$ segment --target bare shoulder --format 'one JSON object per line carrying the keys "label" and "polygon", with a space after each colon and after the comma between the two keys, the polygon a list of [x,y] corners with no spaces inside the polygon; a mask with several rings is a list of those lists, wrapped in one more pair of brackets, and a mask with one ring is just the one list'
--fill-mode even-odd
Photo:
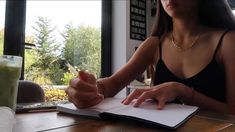
{"label": "bare shoulder", "polygon": [[141,44],[141,48],[148,48],[152,49],[152,48],[156,49],[158,47],[159,43],[159,38],[157,37],[149,37]]}
{"label": "bare shoulder", "polygon": [[[233,46],[235,41],[235,30],[232,30],[227,32],[224,38],[224,42],[227,43],[230,45],[232,44]],[[231,44],[230,44],[231,43]],[[233,44],[232,43],[233,43]]]}
{"label": "bare shoulder", "polygon": [[222,53],[223,58],[226,59],[226,58],[230,60],[230,59],[234,61],[235,61],[235,32],[234,30],[232,31],[227,32],[225,36],[224,37],[221,47]]}
{"label": "bare shoulder", "polygon": [[159,46],[159,44],[160,42],[158,37],[151,37],[147,38],[144,42],[143,41],[137,51],[138,54],[149,59],[154,60],[155,58],[155,56],[158,50],[157,50]]}

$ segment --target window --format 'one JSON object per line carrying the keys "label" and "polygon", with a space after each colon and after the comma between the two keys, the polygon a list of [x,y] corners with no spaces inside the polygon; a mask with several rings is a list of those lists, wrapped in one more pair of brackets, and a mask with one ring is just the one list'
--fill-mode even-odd
{"label": "window", "polygon": [[26,23],[25,48],[25,63],[24,76],[25,80],[30,80],[39,84],[44,88],[46,95],[46,101],[54,101],[66,99],[65,93],[61,89],[66,87],[70,79],[75,76],[66,65],[67,62],[78,70],[87,70],[99,77],[101,73],[100,68],[101,70],[101,0],[95,1],[27,1]]}
{"label": "window", "polygon": [[235,15],[235,0],[228,0],[228,2],[232,10],[234,15]]}
{"label": "window", "polygon": [[[33,52],[35,49],[40,47],[39,43],[34,43],[35,38],[27,33],[30,27],[26,26],[31,22],[28,22],[29,18],[27,18],[27,22],[25,22],[26,15],[29,10],[26,10],[26,2],[28,4],[26,0],[14,1],[6,1],[6,14],[4,36],[5,34],[4,41],[4,53],[12,55],[26,56],[25,61],[28,61],[24,64],[25,70],[29,65],[31,60],[35,59],[40,62],[40,59],[51,59],[50,56],[52,54],[62,58],[58,51],[65,51],[61,42],[59,46],[55,44],[55,51],[50,52],[46,52],[48,56],[44,56],[47,58],[40,58],[27,57],[31,54],[37,56],[37,52]],[[101,2],[102,4],[102,18],[102,24],[100,30],[101,34],[93,33],[97,36],[100,35],[101,39],[97,39],[102,42],[101,49],[101,70],[99,74],[103,77],[111,75],[111,49],[112,49],[111,45],[112,39],[111,41],[112,31],[112,2],[109,0],[102,0],[98,3],[101,9]],[[54,59],[54,61],[47,61],[43,66],[47,65],[52,66],[56,65],[55,70],[65,70],[65,66],[61,65],[64,62]],[[71,29],[75,28],[76,31],[78,27],[83,27],[82,29],[87,29],[83,26],[88,26],[84,23],[78,26],[70,23],[66,26],[66,29]],[[54,20],[41,16],[37,19],[36,23],[40,25],[40,22],[50,22]],[[47,12],[55,12],[54,16],[60,17],[59,11],[57,12],[53,10],[56,5],[56,2],[62,2],[60,1],[56,1],[50,7],[52,8]],[[24,79],[24,76],[28,77],[27,72],[24,74],[25,71],[23,71],[20,79]],[[39,6],[42,13],[47,5],[47,4]],[[91,9],[84,13],[84,10],[82,13],[85,15],[89,15],[89,11],[91,14]],[[61,30],[58,30],[52,26],[54,30],[58,31],[60,36],[62,34]],[[78,33],[73,30],[69,30],[72,35],[73,35]],[[54,41],[46,41],[49,42],[53,42],[61,39],[51,39]],[[70,76],[71,78],[71,74],[65,77],[68,81]],[[48,93],[52,92],[60,94],[58,91],[49,91]],[[76,10],[71,13],[76,17]],[[83,37],[86,39],[90,37],[84,35]],[[95,39],[88,39],[93,43]],[[70,52],[76,56],[77,52]],[[77,40],[69,39],[68,43],[69,42]],[[43,74],[47,77],[50,74],[48,71],[48,74]],[[96,13],[101,11],[93,11],[92,13]],[[66,33],[67,36],[64,35],[63,38],[69,37]],[[46,30],[47,32],[51,32],[53,30]],[[52,34],[56,37],[59,34]],[[38,37],[43,37],[40,33]],[[101,20],[95,19],[94,21],[99,21]],[[37,30],[41,28],[33,28]],[[89,30],[91,34],[94,32]],[[56,86],[59,88],[56,90],[59,90],[60,86]],[[61,10],[64,10],[65,5]],[[26,30],[26,36],[25,33],[25,28]],[[48,0],[44,2],[49,2]],[[90,7],[84,6],[86,8]],[[75,48],[77,50],[81,50],[76,48]],[[51,86],[55,85],[53,83]],[[66,57],[63,58],[67,59]],[[46,82],[45,80],[42,81]],[[51,36],[48,37],[51,38]]]}
{"label": "window", "polygon": [[228,2],[231,8],[234,9],[235,9],[235,0],[228,0]]}
{"label": "window", "polygon": [[6,1],[4,0],[2,1],[0,1],[0,21],[1,19],[0,24],[0,55],[4,54],[3,53],[3,49],[4,37],[4,21],[2,20],[5,20],[5,5]]}
{"label": "window", "polygon": [[[66,23],[65,30],[61,30],[57,24],[60,23],[47,16],[49,14],[54,13],[53,17],[62,17],[59,11],[55,10],[57,3],[65,2],[67,1],[40,1],[42,2],[46,2],[46,4],[37,4],[37,9],[39,5],[39,11],[44,12],[49,3],[53,3],[53,5],[50,5],[50,10],[43,14],[37,14],[33,17],[37,19],[35,19],[31,22],[29,21],[30,3],[35,2],[41,2],[39,1],[28,1],[24,0],[16,1],[12,1],[8,0],[10,1],[6,1],[6,18],[4,34],[5,34],[4,43],[4,53],[12,55],[16,55],[25,56],[25,60],[24,69],[28,69],[31,65],[32,70],[28,70],[22,71],[21,79],[29,79],[31,77],[32,79],[39,78],[44,75],[47,78],[37,79],[43,82],[50,82],[41,84],[45,86],[49,84],[50,87],[55,85],[59,85],[60,83],[51,82],[48,78],[51,74],[51,72],[45,72],[38,77],[28,76],[31,74],[35,75],[33,71],[35,67],[37,72],[38,65],[43,66],[38,68],[43,68],[53,70],[62,70],[67,71],[62,81],[70,80],[68,79],[71,78],[71,74],[64,65],[64,61],[60,60],[66,59],[70,63],[75,66],[77,65],[72,64],[78,61],[74,60],[70,61],[64,56],[65,52],[64,48],[66,42],[70,43],[78,41],[74,36],[80,35],[78,36],[82,39],[80,41],[87,42],[83,40],[88,40],[93,43],[99,40],[101,44],[101,56],[101,71],[96,75],[101,74],[101,77],[103,77],[111,75],[111,52],[112,20],[112,3],[110,0],[90,1],[86,2],[91,2],[89,6],[83,6],[89,11],[79,11],[90,17],[90,13],[94,14],[98,12],[102,12],[102,19],[100,20],[96,19],[88,22],[102,21],[99,29],[99,33],[95,32],[96,33],[92,32],[94,28],[92,24],[86,23],[81,24],[70,21],[72,23]],[[99,2],[99,9],[102,3],[102,11],[96,11],[91,12],[91,7],[90,6],[92,2]],[[61,86],[55,86],[57,87],[56,91],[52,91],[48,90],[48,94],[51,95],[50,93],[62,94],[63,100],[65,94],[60,92],[64,90],[60,90]],[[75,18],[80,19],[75,9],[71,12],[67,12],[67,15],[63,19],[67,20],[67,17],[72,14]],[[85,35],[81,34],[87,30],[84,29],[89,29],[89,35],[100,36],[99,39],[90,38]],[[75,56],[84,51],[76,52],[80,50],[76,48],[71,47],[76,51],[70,53]],[[67,7],[65,3],[59,10],[65,11],[65,8],[73,8],[71,7]],[[54,49],[45,50],[43,49],[48,49],[49,42]],[[45,38],[51,40],[46,42],[38,40]],[[39,52],[45,52],[45,56],[41,57]],[[39,62],[46,59],[50,60],[40,64]],[[30,35],[30,30],[37,32],[32,32],[35,36]],[[90,63],[83,63],[83,66],[87,66]],[[81,32],[77,32],[78,28],[82,29]],[[47,44],[42,47],[42,42]],[[46,34],[45,36],[45,32],[50,33],[50,35]],[[61,73],[65,73],[63,72],[56,72],[56,74]],[[36,60],[37,64],[32,62]],[[44,35],[39,31],[43,31]],[[36,35],[40,39],[36,39]],[[57,98],[53,94],[52,97]],[[47,24],[52,23],[52,26]],[[90,48],[94,51],[95,48]],[[67,2],[73,2],[72,0]],[[82,2],[81,0],[76,2]],[[26,11],[26,5],[28,6]],[[34,23],[31,26],[30,23]],[[82,62],[86,62],[85,60]],[[27,21],[26,19],[27,14]],[[67,41],[60,41],[65,40]]]}

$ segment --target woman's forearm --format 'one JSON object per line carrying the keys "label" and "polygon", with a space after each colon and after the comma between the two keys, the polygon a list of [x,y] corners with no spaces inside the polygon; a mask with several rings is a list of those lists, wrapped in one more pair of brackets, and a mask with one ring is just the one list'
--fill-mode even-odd
{"label": "woman's forearm", "polygon": [[117,82],[117,81],[110,77],[105,77],[107,78],[98,79],[97,82],[98,91],[102,94],[105,96],[103,97],[112,97],[116,95],[121,89],[122,91],[122,88],[126,87],[124,86],[120,86],[121,83]]}
{"label": "woman's forearm", "polygon": [[180,98],[182,101],[187,103],[187,104],[199,106],[202,109],[212,111],[224,113],[235,114],[235,105],[227,104],[216,100],[204,95],[200,93],[195,90],[193,90],[189,88],[184,88],[184,90],[183,90]]}
{"label": "woman's forearm", "polygon": [[194,104],[192,105],[196,105],[203,109],[217,112],[226,113],[235,114],[235,107],[229,104],[223,103],[214,99],[208,97],[198,92],[195,92],[195,94],[194,99],[192,103]]}

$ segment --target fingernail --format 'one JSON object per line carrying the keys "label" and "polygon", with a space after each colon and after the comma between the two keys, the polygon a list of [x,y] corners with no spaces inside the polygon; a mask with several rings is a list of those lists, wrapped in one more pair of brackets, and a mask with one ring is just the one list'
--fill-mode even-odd
{"label": "fingernail", "polygon": [[139,105],[137,104],[132,105],[135,107],[139,107]]}
{"label": "fingernail", "polygon": [[98,94],[100,97],[104,98],[104,95],[99,93]]}
{"label": "fingernail", "polygon": [[123,103],[124,105],[128,105],[128,104],[125,100]]}
{"label": "fingernail", "polygon": [[160,106],[157,107],[158,110],[162,110],[162,107]]}

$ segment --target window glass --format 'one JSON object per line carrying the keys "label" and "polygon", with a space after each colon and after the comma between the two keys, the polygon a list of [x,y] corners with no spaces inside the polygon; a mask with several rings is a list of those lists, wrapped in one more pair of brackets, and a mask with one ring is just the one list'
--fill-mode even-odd
{"label": "window glass", "polygon": [[235,9],[235,0],[228,0],[228,2],[231,8],[234,9]]}
{"label": "window glass", "polygon": [[235,0],[228,0],[228,2],[230,6],[233,11],[234,16],[235,14]]}
{"label": "window glass", "polygon": [[3,49],[4,37],[4,30],[5,24],[4,26],[5,22],[5,6],[6,0],[1,0],[0,3],[0,21],[1,19],[0,24],[0,55],[4,54],[3,53]]}
{"label": "window glass", "polygon": [[26,44],[25,55],[25,80],[30,80],[41,85],[45,91],[46,97],[46,101],[66,100],[67,98],[63,90],[67,85],[70,79],[76,76],[68,66],[67,62],[77,70],[87,70],[97,76],[100,76],[101,58],[101,0],[96,0],[94,1],[27,1],[26,18],[26,33],[25,40]]}

